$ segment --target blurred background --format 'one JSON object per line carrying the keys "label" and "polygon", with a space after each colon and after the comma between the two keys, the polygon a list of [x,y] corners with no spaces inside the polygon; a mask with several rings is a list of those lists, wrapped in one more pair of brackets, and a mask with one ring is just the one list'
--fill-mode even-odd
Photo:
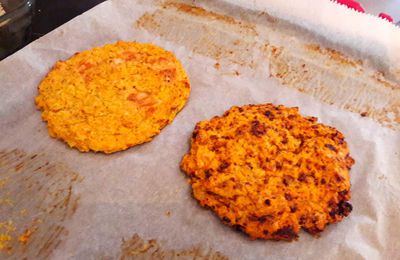
{"label": "blurred background", "polygon": [[382,12],[386,13],[392,16],[393,17],[395,22],[398,22],[400,19],[400,0],[358,0],[358,2],[362,4],[362,5],[368,14],[369,13],[376,15]]}
{"label": "blurred background", "polygon": [[[0,60],[6,57],[24,46],[30,42],[42,36],[78,15],[84,12],[98,4],[104,1],[104,0],[10,0],[0,0],[0,4],[3,8],[3,11],[0,6]],[[359,0],[366,12],[376,15],[382,12],[386,13],[392,16],[395,22],[400,21],[400,0]]]}
{"label": "blurred background", "polygon": [[40,0],[36,0],[36,15],[33,21],[32,32],[33,30],[33,40],[41,36],[63,24],[78,15],[84,12],[105,0]]}
{"label": "blurred background", "polygon": [[4,9],[2,11],[0,7],[0,60],[16,51],[32,41],[44,35],[54,29],[105,0],[17,0],[0,0],[0,4]]}

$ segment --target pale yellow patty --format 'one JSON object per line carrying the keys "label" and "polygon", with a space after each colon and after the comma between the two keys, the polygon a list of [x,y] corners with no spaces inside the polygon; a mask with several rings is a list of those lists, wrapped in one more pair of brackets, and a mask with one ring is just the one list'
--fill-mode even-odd
{"label": "pale yellow patty", "polygon": [[42,112],[42,119],[48,123],[48,129],[50,136],[63,140],[70,146],[85,152],[90,150],[108,153],[124,150],[128,148],[151,140],[164,127],[172,121],[185,104],[190,94],[190,86],[188,78],[181,64],[172,53],[154,45],[131,42],[117,42],[76,54],[68,60],[57,62],[53,68],[39,86],[39,95],[36,99],[36,105]]}

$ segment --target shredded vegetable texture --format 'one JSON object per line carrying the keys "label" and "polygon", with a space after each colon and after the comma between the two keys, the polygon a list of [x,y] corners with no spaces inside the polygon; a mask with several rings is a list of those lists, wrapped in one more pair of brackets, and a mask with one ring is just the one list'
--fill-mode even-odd
{"label": "shredded vegetable texture", "polygon": [[354,161],[351,157],[343,135],[333,127],[317,123],[317,119],[313,117],[304,117],[299,114],[298,109],[268,104],[264,105],[250,105],[242,107],[233,107],[222,116],[198,123],[193,134],[190,150],[181,163],[181,168],[189,176],[194,196],[202,206],[212,209],[225,223],[248,234],[254,239],[296,240],[301,228],[314,235],[323,231],[328,224],[340,221],[351,212],[352,206],[347,202],[350,198],[350,180],[349,171]]}
{"label": "shredded vegetable texture", "polygon": [[42,119],[48,123],[49,134],[53,137],[64,140],[69,146],[74,147],[83,152],[92,151],[110,153],[123,150],[136,145],[149,141],[160,132],[163,127],[170,123],[185,104],[190,92],[190,86],[186,73],[181,64],[172,53],[154,45],[131,42],[118,42],[82,52],[65,61],[58,62],[39,86],[39,95],[36,99],[37,106],[42,112]]}

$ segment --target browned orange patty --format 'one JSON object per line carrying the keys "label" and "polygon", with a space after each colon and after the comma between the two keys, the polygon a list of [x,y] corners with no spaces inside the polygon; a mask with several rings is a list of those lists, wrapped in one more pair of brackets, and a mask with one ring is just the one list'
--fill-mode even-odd
{"label": "browned orange patty", "polygon": [[265,105],[249,105],[241,107],[233,107],[220,117],[215,117],[208,121],[199,122],[196,126],[191,142],[191,149],[184,157],[181,163],[181,168],[189,176],[194,196],[202,206],[212,209],[225,223],[246,233],[252,238],[283,240],[291,240],[296,239],[301,228],[312,234],[317,234],[325,229],[328,224],[340,221],[351,212],[352,206],[347,202],[350,198],[350,179],[349,172],[354,160],[350,157],[348,147],[343,135],[333,127],[317,123],[317,119],[312,117],[304,117],[299,114],[298,109],[267,104]]}

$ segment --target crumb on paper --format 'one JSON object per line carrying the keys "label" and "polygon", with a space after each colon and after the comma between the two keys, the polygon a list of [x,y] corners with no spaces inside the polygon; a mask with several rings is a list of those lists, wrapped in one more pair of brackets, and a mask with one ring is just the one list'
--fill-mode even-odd
{"label": "crumb on paper", "polygon": [[23,210],[20,210],[20,215],[22,216],[26,216],[28,213],[29,212],[25,209],[21,209]]}
{"label": "crumb on paper", "polygon": [[169,217],[171,216],[171,212],[170,211],[166,211],[165,214],[168,218]]}
{"label": "crumb on paper", "polygon": [[214,68],[218,70],[220,69],[220,62],[219,64],[218,62],[214,64]]}
{"label": "crumb on paper", "polygon": [[30,237],[33,232],[32,230],[28,229],[26,229],[23,234],[21,234],[19,238],[19,242],[20,242],[24,244],[26,244],[29,240]]}
{"label": "crumb on paper", "polygon": [[365,117],[369,114],[367,112],[364,112],[360,113],[361,117]]}
{"label": "crumb on paper", "polygon": [[6,222],[0,222],[0,252],[11,252],[12,248],[11,246],[12,236],[11,237],[12,234],[15,230],[16,229],[12,221],[10,220]]}
{"label": "crumb on paper", "polygon": [[379,181],[380,180],[384,180],[387,179],[385,175],[381,174],[383,175],[378,176]]}

